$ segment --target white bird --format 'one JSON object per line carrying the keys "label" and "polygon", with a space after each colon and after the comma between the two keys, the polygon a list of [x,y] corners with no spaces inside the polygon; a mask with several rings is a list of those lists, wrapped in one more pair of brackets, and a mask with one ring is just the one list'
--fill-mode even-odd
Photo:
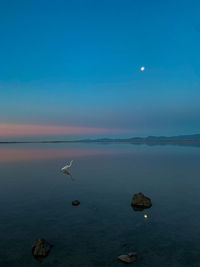
{"label": "white bird", "polygon": [[145,67],[143,66],[139,69],[142,71],[146,70],[145,69]]}
{"label": "white bird", "polygon": [[72,166],[73,160],[71,160],[69,164],[68,164],[62,168],[61,167],[61,171],[65,172],[66,170],[67,172],[67,168],[68,169]]}

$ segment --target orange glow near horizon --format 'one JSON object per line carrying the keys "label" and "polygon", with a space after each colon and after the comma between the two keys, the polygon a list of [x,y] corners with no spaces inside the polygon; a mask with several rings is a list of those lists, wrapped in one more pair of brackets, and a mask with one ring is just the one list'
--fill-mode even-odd
{"label": "orange glow near horizon", "polygon": [[[102,128],[88,127],[65,126],[49,125],[43,125],[23,124],[16,124],[0,123],[0,137],[10,137],[31,136],[39,136],[60,135],[64,135],[95,134],[114,133],[115,129]],[[118,132],[120,131],[119,129]]]}

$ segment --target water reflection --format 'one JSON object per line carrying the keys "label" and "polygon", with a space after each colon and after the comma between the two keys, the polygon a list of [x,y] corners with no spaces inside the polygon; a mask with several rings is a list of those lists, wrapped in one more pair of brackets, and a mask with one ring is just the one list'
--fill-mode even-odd
{"label": "water reflection", "polygon": [[149,209],[152,207],[144,207],[132,206],[133,210],[136,211],[144,211],[145,209]]}
{"label": "water reflection", "polygon": [[[199,149],[170,146],[161,147],[135,146],[127,144],[111,145],[85,145],[75,146],[55,144],[47,147],[47,145],[1,146],[0,153],[0,203],[1,207],[0,222],[1,241],[5,245],[0,248],[0,266],[9,266],[16,267],[35,266],[40,263],[30,261],[30,241],[39,235],[43,235],[55,243],[55,248],[46,260],[41,263],[45,266],[62,266],[66,263],[70,266],[79,266],[83,265],[88,267],[101,266],[108,266],[113,267],[121,264],[115,261],[116,255],[126,254],[135,248],[141,256],[137,264],[138,267],[147,266],[151,267],[160,266],[170,266],[195,267],[199,266],[200,229],[199,224],[200,216],[198,212],[200,197],[199,191],[200,185],[199,177],[200,167],[199,163],[200,155]],[[153,199],[153,208],[136,213],[131,207],[132,194],[141,191]],[[75,169],[63,174],[68,177],[61,176],[60,169],[62,163],[72,158],[79,161]],[[73,199],[79,199],[82,204],[77,208],[73,208],[71,204]],[[12,161],[23,161],[18,164],[6,164]],[[184,209],[179,208],[184,202]],[[70,182],[75,179],[72,176],[79,182]],[[18,244],[15,247],[9,244]],[[177,195],[177,187],[180,191]]]}
{"label": "water reflection", "polygon": [[74,148],[72,149],[68,147],[60,148],[54,146],[38,148],[30,145],[27,145],[27,146],[23,148],[19,147],[1,147],[0,145],[0,163],[13,162],[18,162],[48,159],[68,158],[69,156],[75,158],[80,157],[93,156],[109,154],[114,154],[117,152],[119,153],[121,151],[116,151],[116,149],[111,149],[113,148],[107,149],[102,148],[100,149],[95,149],[94,147],[84,148]]}
{"label": "water reflection", "polygon": [[72,175],[69,171],[66,171],[62,172],[62,174],[70,177],[71,181],[75,181],[75,180],[72,176]]}
{"label": "water reflection", "polygon": [[40,256],[34,256],[33,254],[33,257],[37,262],[42,263],[46,257]]}

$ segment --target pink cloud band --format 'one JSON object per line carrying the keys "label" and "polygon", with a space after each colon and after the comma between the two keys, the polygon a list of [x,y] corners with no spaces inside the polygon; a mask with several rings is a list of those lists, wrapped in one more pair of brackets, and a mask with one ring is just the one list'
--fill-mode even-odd
{"label": "pink cloud band", "polygon": [[[116,131],[115,129],[101,128],[86,127],[66,126],[46,125],[21,124],[14,124],[0,123],[0,137],[5,137],[26,136],[39,136],[60,135],[66,135],[93,134],[101,134],[112,133]],[[120,132],[120,130],[117,131]]]}

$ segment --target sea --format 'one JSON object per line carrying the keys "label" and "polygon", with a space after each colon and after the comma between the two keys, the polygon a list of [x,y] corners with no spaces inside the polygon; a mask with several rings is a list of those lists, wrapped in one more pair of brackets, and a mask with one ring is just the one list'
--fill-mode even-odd
{"label": "sea", "polygon": [[[61,267],[124,266],[124,262],[119,261],[118,256],[132,252],[136,252],[138,256],[137,261],[129,265],[140,267],[195,267],[200,266],[200,146],[195,144],[173,143],[49,143],[17,144],[0,144],[0,267],[33,267],[37,266],[52,267]],[[43,238],[53,246],[47,257],[38,259],[32,255],[32,245],[36,238]],[[152,200],[152,208],[136,211],[132,208],[131,203],[133,195],[141,192]],[[73,159],[72,165],[67,173],[62,173],[60,169]],[[76,206],[71,205],[74,200],[80,201],[80,205]]]}

